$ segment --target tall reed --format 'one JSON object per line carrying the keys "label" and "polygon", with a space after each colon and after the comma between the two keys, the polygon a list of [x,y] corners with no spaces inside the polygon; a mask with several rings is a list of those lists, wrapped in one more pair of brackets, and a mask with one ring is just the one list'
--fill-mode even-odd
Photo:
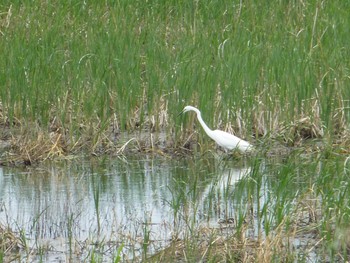
{"label": "tall reed", "polygon": [[[4,1],[1,5],[1,26],[0,51],[4,55],[0,63],[0,96],[3,121],[11,124],[16,120],[23,124],[39,123],[43,130],[64,133],[67,142],[72,148],[83,138],[94,147],[110,128],[115,132],[140,130],[157,131],[167,131],[173,142],[180,140],[180,120],[173,117],[184,105],[191,104],[200,108],[209,126],[228,130],[248,139],[269,135],[278,136],[283,133],[292,144],[297,137],[317,137],[338,135],[348,128],[349,114],[349,57],[348,40],[350,19],[346,11],[350,7],[346,1],[300,1],[269,3],[271,2],[217,1],[209,3],[178,0],[162,3],[155,1],[115,1],[64,3],[57,1],[41,1]],[[89,141],[91,131],[96,137]]]}

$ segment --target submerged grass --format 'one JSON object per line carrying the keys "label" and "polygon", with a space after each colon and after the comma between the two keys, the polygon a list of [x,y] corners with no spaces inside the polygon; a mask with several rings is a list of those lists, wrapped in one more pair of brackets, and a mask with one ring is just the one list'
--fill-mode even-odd
{"label": "submerged grass", "polygon": [[[100,2],[88,1],[78,3],[54,1],[19,1],[3,1],[0,6],[0,51],[4,56],[0,63],[0,124],[3,130],[0,140],[10,141],[10,157],[4,156],[2,162],[14,160],[14,154],[22,161],[73,154],[83,151],[96,154],[115,153],[133,136],[142,142],[140,133],[165,132],[165,136],[154,147],[180,148],[189,140],[205,144],[201,136],[194,135],[189,139],[193,126],[193,117],[182,126],[182,119],[174,117],[184,105],[191,104],[200,108],[208,124],[234,133],[248,140],[266,140],[275,139],[286,146],[299,146],[306,138],[324,138],[328,145],[336,143],[344,147],[349,146],[349,51],[347,47],[349,32],[348,2],[344,1],[299,1],[270,3],[266,2],[237,1],[191,2],[178,0],[165,3],[154,1],[104,1]],[[119,135],[125,132],[137,132],[124,141]],[[41,143],[42,135],[47,142]]]}
{"label": "submerged grass", "polygon": [[[76,211],[69,206],[78,206],[78,202],[67,203],[67,217],[59,228],[64,227],[65,253],[67,260],[85,262],[121,261],[126,262],[301,262],[346,262],[349,258],[350,241],[348,237],[350,220],[348,179],[349,173],[349,159],[333,152],[307,153],[302,154],[297,150],[282,158],[267,158],[263,156],[226,160],[219,158],[211,153],[200,157],[188,158],[183,162],[178,159],[173,163],[165,158],[161,164],[170,168],[158,174],[159,165],[152,166],[153,160],[133,162],[112,160],[107,164],[105,159],[96,162],[97,169],[89,168],[90,172],[86,174],[80,162],[76,164],[85,176],[98,176],[89,179],[90,190],[84,192],[75,187],[73,192],[81,194],[81,198],[90,198],[94,216],[89,221],[88,227],[91,237],[81,241],[79,223],[84,215],[79,209],[87,209],[86,204]],[[141,215],[134,211],[133,204],[123,197],[121,202],[125,204],[125,214],[129,208],[131,213],[126,220],[120,220],[120,212],[112,211],[118,197],[108,200],[107,196],[119,195],[115,191],[127,191],[123,196],[135,195],[144,206],[144,186],[154,182],[152,194],[156,195],[158,191],[166,191],[170,194],[162,196],[159,207],[169,214],[159,221],[152,219],[152,209]],[[0,251],[4,251],[11,243],[6,239],[7,235],[17,242],[19,250],[10,251],[6,256],[20,254],[19,259],[31,260],[40,254],[41,257],[58,251],[49,245],[41,246],[39,241],[40,235],[32,237],[18,223],[18,231],[7,234],[7,228],[0,228],[0,241],[5,239],[6,246],[0,247]],[[38,170],[51,170],[33,168],[33,176],[24,177],[22,183],[35,185],[32,180],[41,182],[50,176],[45,173],[38,179]],[[47,225],[45,213],[40,213],[31,224],[42,221],[42,228],[51,230],[58,239],[61,232],[56,232],[56,226]],[[71,182],[72,170],[59,169],[54,185],[66,177]],[[121,188],[107,179],[116,176],[125,179],[116,182]],[[162,179],[159,185],[156,176]],[[84,183],[78,175],[78,182]],[[127,172],[119,166],[127,167]],[[140,172],[140,177],[132,175]],[[110,218],[106,215],[116,213]],[[22,186],[16,191],[23,191]],[[158,231],[165,231],[159,236]],[[145,177],[154,178],[147,181]]]}
{"label": "submerged grass", "polygon": [[[174,239],[167,248],[149,258],[151,262],[162,262],[166,261],[179,262],[322,262],[346,262],[349,258],[349,219],[350,212],[348,208],[349,196],[347,175],[343,172],[345,163],[343,158],[335,157],[329,158],[328,154],[312,154],[308,156],[300,156],[296,151],[284,160],[255,159],[251,161],[249,165],[252,169],[231,190],[227,187],[220,196],[216,196],[215,188],[210,196],[216,207],[230,207],[234,212],[233,217],[228,217],[224,211],[218,212],[222,217],[218,225],[196,224],[195,230],[183,238]],[[184,206],[177,210],[181,214],[183,210],[190,210]],[[208,208],[204,216],[213,216]],[[227,181],[224,185],[229,186],[231,181]],[[188,182],[189,189],[194,182]]]}

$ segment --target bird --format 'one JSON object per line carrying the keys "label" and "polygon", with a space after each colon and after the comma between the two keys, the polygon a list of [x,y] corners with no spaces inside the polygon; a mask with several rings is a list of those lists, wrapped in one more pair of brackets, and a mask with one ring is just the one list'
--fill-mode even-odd
{"label": "bird", "polygon": [[245,153],[249,152],[253,150],[253,146],[248,142],[235,136],[235,135],[229,133],[221,130],[211,130],[206,124],[203,120],[201,116],[201,112],[196,108],[192,106],[185,106],[183,110],[181,111],[179,115],[180,115],[186,112],[193,111],[196,113],[199,122],[208,136],[212,139],[227,152],[229,150],[234,150],[236,149],[243,153]]}

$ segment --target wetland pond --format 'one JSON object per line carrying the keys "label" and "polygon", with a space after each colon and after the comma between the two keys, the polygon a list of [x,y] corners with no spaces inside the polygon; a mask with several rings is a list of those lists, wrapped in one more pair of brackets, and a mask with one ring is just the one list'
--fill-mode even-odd
{"label": "wetland pond", "polygon": [[[139,261],[166,248],[173,240],[182,240],[191,233],[205,229],[220,229],[219,233],[226,236],[235,232],[237,228],[244,229],[246,237],[254,240],[261,239],[276,232],[276,226],[281,224],[288,218],[301,224],[310,221],[310,210],[316,214],[320,203],[309,189],[320,174],[320,161],[315,161],[299,166],[287,160],[271,160],[267,161],[263,158],[224,159],[216,155],[181,158],[169,158],[143,155],[138,157],[102,158],[45,163],[38,168],[0,168],[0,225],[8,227],[14,233],[18,235],[21,245],[19,250],[4,256],[8,259],[16,255],[18,262],[93,262],[92,257],[97,262],[109,262],[118,257],[123,261]],[[312,261],[317,257],[314,247],[316,240],[305,235],[293,237],[291,244],[301,251],[308,249],[308,253],[299,252]],[[300,202],[307,203],[304,208],[300,206]],[[296,214],[296,205],[302,209]]]}

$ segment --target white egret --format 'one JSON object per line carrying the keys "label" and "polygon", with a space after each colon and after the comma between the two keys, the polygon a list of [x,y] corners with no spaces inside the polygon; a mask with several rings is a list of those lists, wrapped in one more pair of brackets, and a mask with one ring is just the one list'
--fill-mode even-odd
{"label": "white egret", "polygon": [[192,106],[186,106],[182,111],[180,114],[182,114],[189,111],[193,111],[196,113],[198,121],[202,126],[204,130],[210,138],[212,138],[218,145],[222,147],[226,150],[230,150],[237,149],[243,153],[251,151],[253,147],[250,143],[231,134],[221,130],[211,130],[206,124],[203,120],[201,116],[201,112],[196,108]]}

